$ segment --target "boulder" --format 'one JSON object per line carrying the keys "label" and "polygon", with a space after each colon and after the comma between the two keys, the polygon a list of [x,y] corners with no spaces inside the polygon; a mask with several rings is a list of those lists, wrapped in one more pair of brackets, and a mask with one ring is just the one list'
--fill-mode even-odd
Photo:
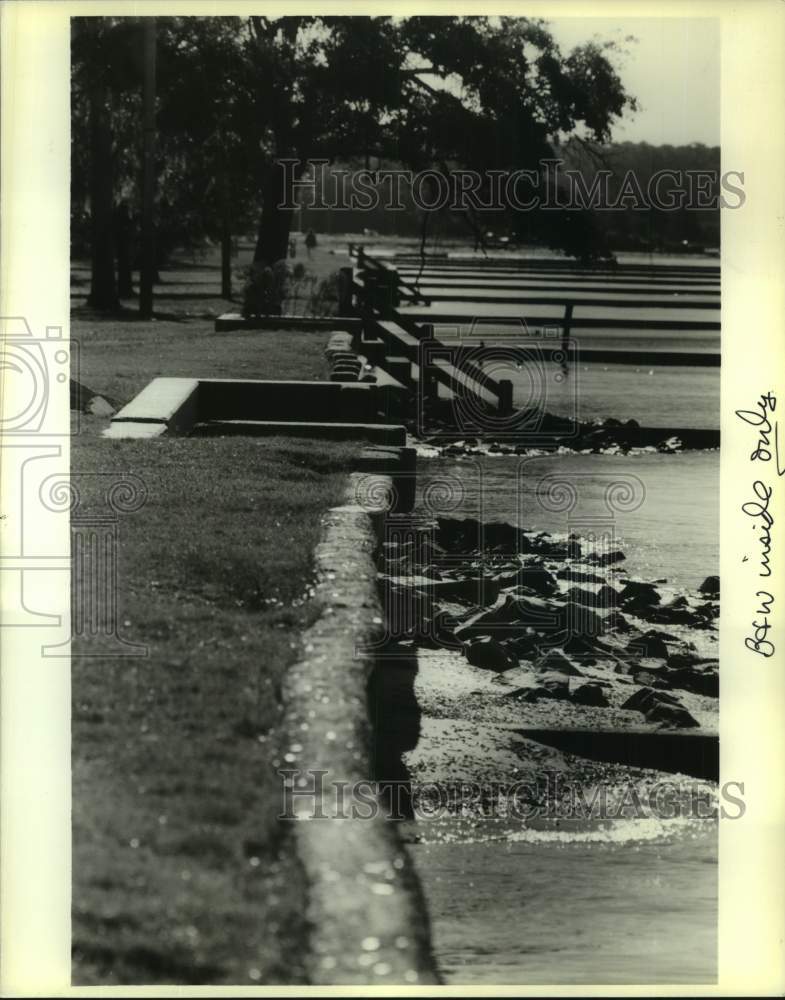
{"label": "boulder", "polygon": [[640,608],[660,604],[661,597],[653,584],[644,582],[629,580],[623,587],[619,595],[619,605],[631,611]]}
{"label": "boulder", "polygon": [[605,623],[608,630],[621,633],[627,633],[634,630],[632,626],[623,615],[613,610],[608,616]]}
{"label": "boulder", "polygon": [[596,608],[599,604],[596,592],[576,587],[570,587],[566,595],[568,600],[574,603],[590,608]]}
{"label": "boulder", "polygon": [[677,436],[673,436],[658,443],[657,448],[658,452],[671,454],[678,452],[682,449],[682,441]]}
{"label": "boulder", "polygon": [[667,645],[661,635],[654,631],[649,631],[630,640],[627,647],[628,652],[639,657],[667,660],[669,653]]}
{"label": "boulder", "polygon": [[700,725],[685,707],[659,703],[649,709],[645,714],[647,721],[659,723],[664,728],[694,728]]}
{"label": "boulder", "polygon": [[100,395],[94,395],[86,404],[85,412],[95,415],[108,417],[113,415],[117,409],[104,397]]}
{"label": "boulder", "polygon": [[694,625],[700,616],[688,606],[676,606],[672,603],[647,610],[646,615],[647,620],[659,624],[665,624]]}
{"label": "boulder", "polygon": [[581,705],[596,707],[607,707],[609,702],[604,692],[603,687],[599,682],[587,682],[577,687],[572,693],[572,701]]}
{"label": "boulder", "polygon": [[614,609],[618,605],[619,592],[609,584],[605,583],[599,587],[597,594],[598,604],[606,610]]}
{"label": "boulder", "polygon": [[552,673],[567,676],[582,676],[581,671],[561,652],[557,649],[552,649],[535,661],[534,666],[535,671],[539,673]]}
{"label": "boulder", "polygon": [[512,637],[503,639],[502,644],[509,652],[512,657],[517,659],[534,660],[541,657],[540,642],[537,636],[533,632],[525,631]]}
{"label": "boulder", "polygon": [[544,596],[551,596],[557,589],[557,582],[553,574],[543,567],[539,566],[525,566],[520,569],[516,575],[516,583],[526,588]]}
{"label": "boulder", "polygon": [[463,553],[477,551],[480,545],[481,523],[471,518],[463,519],[443,518],[439,517],[437,521],[436,541],[445,551]]}
{"label": "boulder", "polygon": [[602,584],[606,581],[603,576],[586,571],[579,570],[572,566],[559,569],[556,573],[556,578],[568,580],[573,583],[583,583]]}
{"label": "boulder", "polygon": [[562,645],[563,652],[571,658],[577,660],[584,666],[588,666],[595,665],[597,662],[595,645],[580,636],[572,635]]}
{"label": "boulder", "polygon": [[482,669],[492,670],[496,672],[502,672],[517,666],[517,662],[511,657],[509,651],[492,638],[482,638],[464,644],[464,652],[469,663]]}
{"label": "boulder", "polygon": [[671,653],[668,658],[668,666],[674,669],[696,666],[697,664],[718,665],[718,660],[714,658],[705,658],[694,652],[686,649],[684,649]]}
{"label": "boulder", "polygon": [[720,592],[720,581],[719,576],[714,575],[712,576],[708,576],[699,587],[699,592],[707,596],[719,598]]}
{"label": "boulder", "polygon": [[620,562],[626,559],[625,554],[619,550],[614,550],[605,552],[593,552],[588,554],[583,557],[583,561],[595,565],[606,566]]}
{"label": "boulder", "polygon": [[544,699],[569,700],[569,682],[565,676],[551,674],[542,678],[535,687],[525,688],[519,688],[509,696],[518,697],[525,702],[534,702]]}
{"label": "boulder", "polygon": [[665,703],[677,706],[682,705],[676,697],[663,691],[657,691],[648,687],[643,687],[631,695],[621,706],[622,709],[636,710],[645,713],[652,705],[660,703]]}
{"label": "boulder", "polygon": [[561,609],[560,616],[560,627],[572,635],[577,635],[583,637],[594,637],[603,635],[606,631],[605,620],[594,610],[584,605],[570,602]]}
{"label": "boulder", "polygon": [[672,671],[670,675],[671,683],[674,688],[678,688],[708,697],[719,698],[719,672],[713,669],[705,670],[700,670],[693,667],[684,667]]}
{"label": "boulder", "polygon": [[669,673],[665,668],[659,667],[647,667],[632,674],[634,682],[648,687],[661,689],[670,687]]}

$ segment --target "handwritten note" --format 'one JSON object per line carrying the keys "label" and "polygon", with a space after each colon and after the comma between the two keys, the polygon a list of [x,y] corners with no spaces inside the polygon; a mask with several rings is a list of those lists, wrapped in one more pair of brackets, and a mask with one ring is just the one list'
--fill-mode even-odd
{"label": "handwritten note", "polygon": [[[755,554],[752,560],[756,577],[755,608],[749,635],[745,636],[745,647],[766,659],[774,654],[775,646],[769,635],[772,626],[774,595],[761,584],[761,579],[766,580],[772,575],[771,560],[774,517],[769,510],[777,481],[785,472],[781,462],[778,446],[778,425],[774,415],[777,401],[773,391],[760,395],[753,409],[736,411],[736,416],[755,429],[757,435],[750,457],[750,463],[759,463],[755,471],[758,476],[751,484],[750,498],[742,504],[741,511],[750,519],[749,526],[753,534],[752,548]],[[750,556],[745,554],[742,561],[749,562]]]}

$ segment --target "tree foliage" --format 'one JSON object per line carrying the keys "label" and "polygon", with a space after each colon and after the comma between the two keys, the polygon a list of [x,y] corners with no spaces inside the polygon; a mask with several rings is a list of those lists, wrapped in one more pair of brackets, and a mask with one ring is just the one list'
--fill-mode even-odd
{"label": "tree foliage", "polygon": [[[281,159],[296,159],[302,172],[313,158],[393,160],[415,170],[431,167],[449,172],[459,166],[479,171],[528,169],[553,154],[554,142],[577,131],[598,142],[607,142],[617,117],[634,105],[613,66],[613,45],[592,42],[563,54],[544,21],[509,17],[391,17],[302,15],[273,18],[261,17],[158,18],[158,205],[160,244],[220,236],[246,227],[252,214],[262,207],[255,260],[268,266],[285,256],[292,216]],[[115,197],[139,206],[141,42],[138,19],[76,18],[73,31],[73,190],[74,236],[78,242],[90,197],[88,160],[96,155],[90,132],[90,95],[102,86],[112,134],[111,168]],[[593,233],[576,218],[558,219],[551,213],[546,221],[550,241],[572,253],[591,251]]]}

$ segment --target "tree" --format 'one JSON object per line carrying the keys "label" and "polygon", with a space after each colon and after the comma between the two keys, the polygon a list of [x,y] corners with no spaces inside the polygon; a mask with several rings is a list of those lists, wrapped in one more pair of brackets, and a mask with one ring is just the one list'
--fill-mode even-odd
{"label": "tree", "polygon": [[[457,166],[483,171],[527,169],[554,155],[553,138],[580,130],[599,142],[608,140],[614,120],[635,103],[626,93],[608,57],[612,46],[589,43],[564,56],[543,21],[506,17],[336,17],[292,16],[276,18],[250,17],[256,77],[256,110],[270,137],[261,187],[263,205],[254,260],[267,266],[284,257],[292,219],[290,182],[300,178],[309,159],[372,155],[401,161],[413,169],[437,168],[448,172]],[[597,235],[584,223],[564,213],[560,219],[551,214],[546,221],[553,242],[571,252],[588,252]],[[281,165],[286,161],[297,161],[294,171]]]}
{"label": "tree", "polygon": [[[156,182],[156,253],[159,266],[175,246],[197,247],[207,241],[219,241],[222,248],[222,295],[231,297],[231,234],[252,226],[261,203],[259,189],[261,127],[255,113],[256,70],[246,57],[250,34],[247,19],[233,17],[157,19]],[[133,293],[130,266],[139,254],[133,245],[142,204],[142,18],[73,18],[72,37],[72,239],[75,249],[91,248],[92,284],[103,291],[90,302],[97,308],[114,309],[118,305],[114,263],[116,258],[121,296]],[[98,109],[102,131],[91,128],[93,106]]]}

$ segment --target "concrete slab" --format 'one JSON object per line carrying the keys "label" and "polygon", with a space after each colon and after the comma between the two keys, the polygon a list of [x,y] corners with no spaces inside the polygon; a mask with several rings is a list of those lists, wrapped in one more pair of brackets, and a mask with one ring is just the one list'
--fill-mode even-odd
{"label": "concrete slab", "polygon": [[108,428],[103,431],[102,437],[112,439],[143,439],[159,437],[165,435],[168,429],[166,423],[123,421],[117,423],[113,421]]}
{"label": "concrete slab", "polygon": [[196,421],[197,415],[199,382],[195,379],[181,378],[155,378],[132,400],[114,416],[112,423],[132,422],[137,423],[164,423],[172,433],[187,433]]}
{"label": "concrete slab", "polygon": [[322,438],[336,440],[362,440],[377,444],[403,446],[406,442],[406,431],[404,427],[390,424],[327,422],[236,420],[235,420],[214,420],[198,424],[195,430],[196,434],[215,436],[225,435],[268,436],[290,436]]}

